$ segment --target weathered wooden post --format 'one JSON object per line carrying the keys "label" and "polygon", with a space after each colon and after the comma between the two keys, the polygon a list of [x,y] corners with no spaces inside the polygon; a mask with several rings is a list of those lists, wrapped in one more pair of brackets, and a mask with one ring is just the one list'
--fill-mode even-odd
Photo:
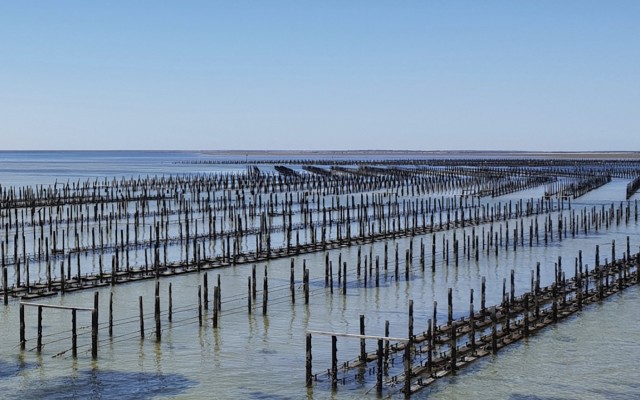
{"label": "weathered wooden post", "polygon": [[[360,360],[362,364],[366,366],[367,359],[366,352],[366,341],[363,337],[360,340]],[[360,317],[360,335],[365,335],[365,316],[361,314]]]}
{"label": "weathered wooden post", "polygon": [[198,318],[199,326],[202,326],[203,318],[202,299],[202,289],[201,285],[198,285],[197,298],[198,296]]}
{"label": "weathered wooden post", "polygon": [[113,336],[113,292],[110,292],[109,309],[109,329],[108,327],[110,337]]}
{"label": "weathered wooden post", "polygon": [[74,307],[74,309],[72,309],[72,357],[75,358],[77,357],[77,311]]}
{"label": "weathered wooden post", "polygon": [[[214,286],[214,292],[213,313],[212,324],[213,328],[218,328],[219,318],[219,309],[218,304],[220,293],[220,289],[218,285]],[[249,298],[249,313],[251,312],[251,308],[250,301],[251,303],[250,295]]]}
{"label": "weathered wooden post", "polygon": [[377,368],[376,391],[378,395],[381,395],[383,390],[383,351],[383,339],[378,339],[377,344]]}
{"label": "weathered wooden post", "polygon": [[37,318],[37,352],[40,353],[42,348],[42,311],[43,307],[38,305],[37,310],[38,315]]}
{"label": "weathered wooden post", "polygon": [[172,284],[170,281],[168,289],[168,321],[171,322],[172,322],[172,311],[173,307],[172,296]]}
{"label": "weathered wooden post", "polygon": [[335,389],[337,386],[337,374],[338,370],[337,365],[337,338],[334,334],[331,338],[332,345],[331,352],[332,361],[331,372],[331,381],[332,389]]}
{"label": "weathered wooden post", "polygon": [[26,343],[25,332],[25,317],[24,304],[20,304],[19,315],[20,323],[19,321],[20,327],[20,348],[21,350],[25,350]]}
{"label": "weathered wooden post", "polygon": [[312,375],[312,337],[311,333],[307,333],[306,336],[306,386],[311,388],[313,382]]}
{"label": "weathered wooden post", "polygon": [[[390,350],[390,343],[388,339],[385,339],[384,363],[385,369],[385,376],[388,372],[388,365]],[[385,330],[384,337],[387,338],[390,336],[390,328],[389,321],[385,319]]]}
{"label": "weathered wooden post", "polygon": [[3,275],[3,293],[4,305],[7,306],[8,304],[8,296],[9,292],[8,283],[8,278],[7,267],[3,265],[2,269]]}
{"label": "weathered wooden post", "polygon": [[486,279],[483,275],[481,282],[481,314],[483,318],[486,316],[486,302],[485,304],[486,296]]}
{"label": "weathered wooden post", "polygon": [[140,333],[141,339],[144,339],[144,321],[143,304],[143,300],[142,296],[139,296],[139,311],[140,329]]}
{"label": "weathered wooden post", "polygon": [[305,266],[303,269],[303,285],[304,297],[305,305],[309,305],[309,271]]}
{"label": "weathered wooden post", "polygon": [[295,279],[294,264],[294,260],[292,257],[290,267],[290,286],[291,300],[292,304],[295,304]]}
{"label": "weathered wooden post", "polygon": [[161,341],[161,330],[160,309],[160,296],[155,296],[155,305],[154,309],[155,325],[156,341],[159,342]]}
{"label": "weathered wooden post", "polygon": [[265,274],[263,284],[263,315],[267,315],[268,292],[268,279],[265,272]]}
{"label": "weathered wooden post", "polygon": [[343,287],[343,295],[346,295],[347,293],[347,262],[343,262],[343,281],[342,279]]}
{"label": "weathered wooden post", "polygon": [[99,314],[99,308],[98,310],[99,302],[99,293],[95,291],[94,296],[94,306],[92,312],[92,357],[95,361],[97,359],[98,349],[98,336]]}
{"label": "weathered wooden post", "polygon": [[[251,276],[249,276],[248,279],[248,283],[247,287],[248,293],[247,304],[248,312],[249,316],[252,312],[252,287]],[[214,309],[215,311],[215,307],[214,305]]]}
{"label": "weathered wooden post", "polygon": [[204,293],[203,291],[204,310],[208,310],[209,308],[209,301],[208,278],[207,274],[205,271],[203,278],[203,287]]}

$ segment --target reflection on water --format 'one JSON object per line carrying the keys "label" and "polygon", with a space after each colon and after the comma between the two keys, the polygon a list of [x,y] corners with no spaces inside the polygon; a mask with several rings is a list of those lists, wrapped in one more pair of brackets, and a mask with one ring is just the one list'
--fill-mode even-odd
{"label": "reflection on water", "polygon": [[185,392],[187,388],[194,386],[194,382],[178,374],[163,374],[136,372],[102,371],[93,370],[91,371],[81,371],[72,376],[46,379],[40,380],[37,385],[21,389],[5,398],[26,399],[46,399],[50,400],[65,399],[105,399],[109,398],[123,400],[140,400],[151,399],[161,396],[175,396]]}

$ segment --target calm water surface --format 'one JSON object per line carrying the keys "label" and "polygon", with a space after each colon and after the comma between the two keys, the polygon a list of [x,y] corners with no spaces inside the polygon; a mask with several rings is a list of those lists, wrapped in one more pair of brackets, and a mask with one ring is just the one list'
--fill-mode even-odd
{"label": "calm water surface", "polygon": [[[445,318],[447,289],[454,289],[454,316],[466,315],[470,287],[479,293],[481,276],[487,279],[487,305],[500,302],[503,277],[508,277],[511,269],[516,269],[516,293],[521,293],[529,289],[530,272],[538,261],[543,265],[543,286],[551,282],[555,262],[560,255],[573,271],[573,259],[581,249],[586,263],[592,265],[596,243],[606,255],[613,239],[622,246],[629,235],[635,252],[640,244],[640,229],[635,223],[613,227],[608,231],[494,255],[447,266],[439,256],[435,273],[421,271],[416,261],[410,280],[395,279],[392,269],[381,275],[381,288],[365,288],[355,275],[357,246],[329,252],[335,265],[339,252],[350,267],[346,296],[337,287],[333,296],[324,285],[324,253],[308,254],[296,260],[297,303],[291,304],[288,287],[290,259],[268,262],[269,286],[269,310],[264,318],[259,307],[247,315],[247,277],[252,273],[250,264],[208,271],[210,289],[217,274],[221,274],[223,303],[219,329],[211,328],[211,311],[204,313],[205,323],[200,328],[196,309],[198,285],[203,283],[203,273],[193,273],[160,280],[163,337],[160,343],[155,342],[153,312],[155,282],[149,281],[99,288],[101,329],[106,327],[109,294],[113,292],[115,315],[114,335],[111,339],[104,328],[100,332],[98,361],[90,360],[90,316],[78,314],[80,355],[75,361],[70,354],[70,316],[64,311],[44,310],[45,348],[40,356],[35,351],[36,309],[27,309],[27,352],[18,350],[18,303],[0,309],[0,398],[15,399],[35,398],[204,399],[344,399],[375,398],[374,382],[348,384],[333,394],[323,381],[310,391],[304,387],[305,331],[312,330],[359,333],[359,315],[365,314],[367,333],[383,335],[385,319],[390,321],[392,336],[406,337],[406,312],[409,298],[415,302],[415,331],[425,330],[435,300],[440,304],[439,315]],[[490,356],[461,371],[458,376],[441,381],[414,397],[441,399],[640,399],[637,361],[640,357],[640,288],[634,287],[540,332],[528,340],[502,350],[496,358]],[[21,186],[81,179],[126,176],[244,171],[244,166],[174,164],[178,161],[206,158],[201,154],[176,152],[36,153],[0,153],[0,184]],[[573,202],[575,207],[623,201],[626,181],[618,180]],[[330,367],[330,339],[318,336],[313,339],[314,372],[321,373]],[[75,306],[91,306],[93,291],[42,299],[37,302]],[[338,339],[338,358],[342,361],[358,357],[358,340]],[[304,305],[301,280],[303,258],[311,273],[310,305]],[[145,312],[145,339],[139,338],[138,297],[143,296]],[[168,283],[172,283],[174,319],[169,324],[166,314]],[[383,255],[384,243],[362,246],[363,254]],[[507,195],[502,200],[540,196],[541,189]],[[396,239],[402,254],[409,245],[409,238]],[[266,263],[258,264],[258,277],[262,277]],[[420,237],[414,238],[414,248],[419,248]],[[431,235],[424,235],[425,243],[430,243]]]}

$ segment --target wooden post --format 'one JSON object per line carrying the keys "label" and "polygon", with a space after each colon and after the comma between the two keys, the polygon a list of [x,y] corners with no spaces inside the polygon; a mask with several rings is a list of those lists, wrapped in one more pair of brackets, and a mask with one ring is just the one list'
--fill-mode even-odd
{"label": "wooden post", "polygon": [[141,339],[144,339],[144,322],[143,303],[143,297],[139,295],[139,311],[140,329],[140,333]]}
{"label": "wooden post", "polygon": [[[251,276],[249,276],[248,279],[248,297],[247,301],[248,313],[250,315],[252,311],[252,287]],[[215,311],[215,307],[214,305],[214,309]]]}
{"label": "wooden post", "polygon": [[303,270],[303,283],[304,297],[305,305],[309,305],[309,270],[305,267]]}
{"label": "wooden post", "polygon": [[171,322],[172,322],[172,310],[173,306],[172,299],[172,284],[170,281],[168,291],[168,321]]}
{"label": "wooden post", "polygon": [[333,262],[329,261],[329,279],[330,293],[333,294],[333,274],[332,263]]}
{"label": "wooden post", "polygon": [[257,278],[256,267],[255,263],[252,267],[252,296],[253,300],[255,300],[257,296]]}
{"label": "wooden post", "polygon": [[201,285],[198,285],[198,290],[197,294],[198,298],[198,316],[199,326],[202,326],[202,319],[203,315],[202,306],[202,289]]}
{"label": "wooden post", "polygon": [[[388,372],[388,363],[390,351],[390,345],[389,340],[385,340],[384,364],[385,366],[385,376]],[[385,331],[384,336],[389,338],[390,334],[390,328],[389,321],[385,319]]]}
{"label": "wooden post", "polygon": [[161,330],[160,309],[160,296],[155,296],[155,321],[156,341],[159,342],[161,341]]}
{"label": "wooden post", "polygon": [[110,337],[113,336],[113,292],[110,293],[109,310],[109,335]]}
{"label": "wooden post", "polygon": [[306,386],[311,388],[312,384],[312,336],[309,332],[306,335]]}
{"label": "wooden post", "polygon": [[383,389],[383,339],[378,339],[377,344],[377,377],[376,390],[379,397],[382,393]]}
{"label": "wooden post", "polygon": [[347,293],[347,262],[343,262],[343,282],[342,280],[343,286],[343,295],[346,295]]}
{"label": "wooden post", "polygon": [[208,297],[209,299],[208,281],[208,277],[206,272],[205,271],[203,278],[204,293],[203,294],[204,306],[204,310],[208,310],[209,308],[209,304]]}
{"label": "wooden post", "polygon": [[40,353],[42,348],[42,311],[43,307],[42,306],[38,306],[37,308],[38,312],[37,321],[37,352]]}
{"label": "wooden post", "polygon": [[268,279],[266,275],[265,275],[263,283],[263,315],[267,315],[268,292]]}
{"label": "wooden post", "polygon": [[[217,305],[217,300],[219,296],[219,288],[216,284],[216,286],[214,286],[214,297],[213,314],[213,318],[212,322],[213,328],[218,328],[219,312],[219,308]],[[250,298],[249,301],[251,301]],[[250,311],[250,306],[249,309]]]}
{"label": "wooden post", "polygon": [[92,313],[92,357],[94,360],[97,359],[98,345],[98,335],[99,313],[99,292],[94,292],[94,301]]}
{"label": "wooden post", "polygon": [[483,275],[481,283],[481,314],[483,318],[486,316],[486,308],[485,304],[486,294],[486,279]]}
{"label": "wooden post", "polygon": [[7,306],[8,304],[8,291],[9,293],[8,286],[8,278],[7,267],[3,265],[2,269],[3,275],[3,293],[4,305]]}
{"label": "wooden post", "polygon": [[434,301],[433,308],[433,317],[434,331],[434,335],[437,334],[437,328],[438,330],[437,321],[437,301]]}
{"label": "wooden post", "polygon": [[331,372],[331,381],[332,389],[335,389],[337,386],[337,374],[338,370],[337,365],[337,337],[335,336],[331,336],[331,343],[332,341],[331,348],[331,357],[332,361]]}
{"label": "wooden post", "polygon": [[[222,304],[221,297],[221,275],[219,274],[217,274],[217,288],[218,286],[217,295],[217,299],[215,302],[215,307],[217,307],[219,313],[221,310],[221,302]],[[266,275],[266,266],[265,268],[265,277]]]}
{"label": "wooden post", "polygon": [[25,317],[24,304],[20,304],[19,314],[20,322],[19,321],[20,327],[20,348],[21,350],[25,350],[26,343],[25,332]]}
{"label": "wooden post", "polygon": [[294,260],[292,257],[291,261],[290,270],[290,288],[291,298],[292,304],[295,304],[295,279],[294,264]]}
{"label": "wooden post", "polygon": [[72,309],[72,357],[75,358],[77,357],[77,311],[76,309]]}
{"label": "wooden post", "polygon": [[[360,360],[362,364],[362,365],[366,366],[367,359],[366,352],[366,341],[363,337],[360,340]],[[364,315],[360,315],[360,335],[365,335],[365,317]]]}

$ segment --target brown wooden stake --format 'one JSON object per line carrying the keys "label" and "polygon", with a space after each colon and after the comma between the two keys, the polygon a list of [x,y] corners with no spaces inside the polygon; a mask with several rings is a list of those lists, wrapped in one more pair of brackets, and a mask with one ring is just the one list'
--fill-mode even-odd
{"label": "brown wooden stake", "polygon": [[198,294],[197,292],[198,300],[198,318],[199,326],[202,326],[203,311],[202,308],[202,289],[201,285],[198,285]]}
{"label": "brown wooden stake", "polygon": [[248,313],[250,315],[252,311],[252,303],[251,286],[252,288],[251,281],[251,276],[249,276],[248,279],[248,297],[247,301]]}
{"label": "brown wooden stake", "polygon": [[[366,364],[367,359],[366,352],[366,341],[363,337],[360,340],[360,360],[365,366]],[[360,335],[365,335],[365,317],[364,315],[360,315]]]}
{"label": "brown wooden stake", "polygon": [[19,314],[20,334],[20,348],[21,350],[25,350],[26,343],[25,332],[25,315],[24,304],[20,304]]}
{"label": "brown wooden stake", "polygon": [[77,357],[77,311],[76,309],[72,309],[72,357],[75,358]]}
{"label": "brown wooden stake", "polygon": [[172,312],[173,308],[172,293],[172,284],[170,281],[168,289],[168,321],[171,322],[172,322]]}
{"label": "brown wooden stake", "polygon": [[155,325],[156,341],[159,342],[161,341],[161,329],[160,308],[160,296],[155,296],[155,305],[154,309]]}
{"label": "brown wooden stake", "polygon": [[110,292],[109,307],[109,329],[108,327],[110,337],[113,336],[113,292]]}
{"label": "brown wooden stake", "polygon": [[214,286],[214,297],[213,318],[212,322],[213,328],[218,328],[219,320],[219,309],[217,305],[217,300],[219,296],[219,288],[218,286]]}
{"label": "brown wooden stake", "polygon": [[384,359],[383,352],[383,339],[378,339],[377,344],[377,371],[376,390],[378,395],[381,395],[383,390],[383,357]]}
{"label": "brown wooden stake", "polygon": [[309,332],[306,335],[306,386],[310,388],[313,384],[312,373],[312,336]]}
{"label": "brown wooden stake", "polygon": [[268,292],[268,279],[266,275],[265,275],[263,283],[263,315],[267,315]]}
{"label": "brown wooden stake", "polygon": [[37,310],[38,315],[37,318],[37,352],[40,353],[42,349],[42,311],[43,307],[38,305]]}
{"label": "brown wooden stake", "polygon": [[331,343],[332,341],[331,348],[331,357],[332,361],[331,372],[331,381],[332,389],[336,390],[337,386],[337,374],[338,370],[337,365],[337,337],[335,336],[331,336]]}
{"label": "brown wooden stake", "polygon": [[142,296],[139,296],[139,311],[140,329],[140,333],[141,339],[144,339],[144,321],[143,304],[143,300]]}

